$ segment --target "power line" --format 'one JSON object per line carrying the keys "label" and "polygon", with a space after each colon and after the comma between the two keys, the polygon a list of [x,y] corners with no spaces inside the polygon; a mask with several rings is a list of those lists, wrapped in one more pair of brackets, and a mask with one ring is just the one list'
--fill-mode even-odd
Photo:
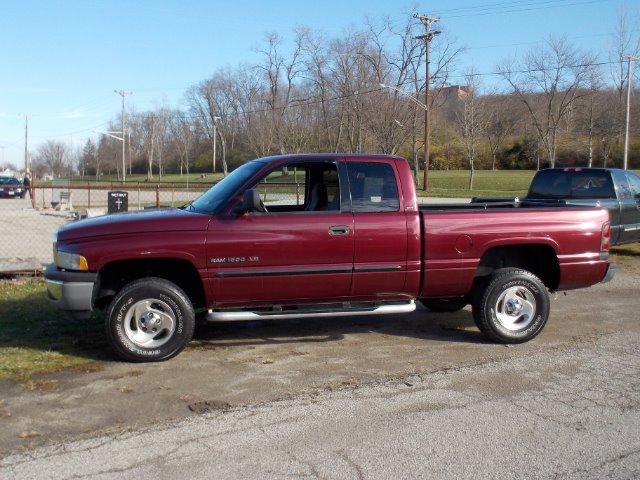
{"label": "power line", "polygon": [[508,2],[501,6],[492,7],[489,5],[458,9],[463,13],[457,13],[445,10],[436,12],[440,15],[445,16],[449,19],[458,18],[462,18],[472,16],[481,16],[511,13],[518,13],[537,10],[548,9],[555,9],[565,7],[584,5],[607,2],[610,0],[590,0],[574,1],[570,3],[562,3],[555,0],[547,0],[540,2]]}
{"label": "power line", "polygon": [[517,70],[511,70],[477,73],[452,75],[449,77],[456,78],[482,76],[501,76],[507,74],[539,73],[576,68],[581,68],[592,67],[623,63],[622,59],[621,61],[614,61],[592,62],[568,65],[556,66],[545,68],[540,68]]}

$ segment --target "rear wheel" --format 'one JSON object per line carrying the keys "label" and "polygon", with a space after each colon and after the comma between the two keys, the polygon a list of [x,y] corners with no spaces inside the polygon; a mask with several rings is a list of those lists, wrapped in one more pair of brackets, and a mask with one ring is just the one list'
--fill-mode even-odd
{"label": "rear wheel", "polygon": [[533,274],[525,270],[514,268],[505,268],[496,271],[487,282],[480,283],[481,290],[475,296],[473,304],[473,316],[476,324],[485,336],[492,340],[504,343],[522,343],[532,339],[542,331],[549,317],[550,303],[547,288],[540,279]]}
{"label": "rear wheel", "polygon": [[177,355],[192,338],[195,322],[195,314],[189,298],[178,286],[164,279],[152,277],[134,281],[124,286],[113,299],[106,311],[105,322],[107,337],[111,345],[120,356],[129,361],[140,362],[162,361]]}

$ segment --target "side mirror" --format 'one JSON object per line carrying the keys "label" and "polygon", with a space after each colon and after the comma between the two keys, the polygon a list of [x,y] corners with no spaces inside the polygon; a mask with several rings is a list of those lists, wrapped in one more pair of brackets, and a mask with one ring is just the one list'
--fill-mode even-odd
{"label": "side mirror", "polygon": [[241,215],[251,212],[265,212],[266,210],[260,198],[260,195],[258,191],[254,189],[249,189],[244,192],[242,204],[234,210],[236,214]]}

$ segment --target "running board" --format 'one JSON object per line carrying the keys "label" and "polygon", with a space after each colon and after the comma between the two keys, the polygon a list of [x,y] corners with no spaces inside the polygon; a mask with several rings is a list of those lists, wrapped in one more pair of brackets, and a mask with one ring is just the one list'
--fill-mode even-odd
{"label": "running board", "polygon": [[368,308],[352,309],[300,310],[293,310],[286,312],[279,310],[261,312],[249,311],[215,311],[209,310],[206,316],[207,321],[221,322],[263,320],[295,318],[317,318],[333,316],[349,316],[411,313],[417,308],[415,303],[412,299],[410,302],[399,304],[393,304],[374,306]]}

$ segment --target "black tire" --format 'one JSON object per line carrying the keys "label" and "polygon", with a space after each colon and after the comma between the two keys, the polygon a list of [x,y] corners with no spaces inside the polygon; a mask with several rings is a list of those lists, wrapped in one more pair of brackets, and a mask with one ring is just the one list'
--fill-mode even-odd
{"label": "black tire", "polygon": [[550,304],[548,290],[541,280],[533,274],[525,270],[514,268],[505,268],[496,271],[486,282],[480,282],[478,286],[479,290],[474,298],[472,311],[475,323],[481,331],[488,339],[499,342],[512,344],[521,343],[531,340],[541,332],[549,318]]}
{"label": "black tire", "polygon": [[133,281],[122,288],[111,301],[105,313],[105,325],[108,340],[118,355],[126,360],[136,362],[153,362],[167,360],[181,352],[193,336],[195,321],[194,309],[187,295],[177,286],[171,282],[160,278],[150,277]]}
{"label": "black tire", "polygon": [[431,311],[434,312],[456,312],[460,310],[465,307],[469,303],[463,298],[437,298],[433,299],[420,299],[421,303]]}

